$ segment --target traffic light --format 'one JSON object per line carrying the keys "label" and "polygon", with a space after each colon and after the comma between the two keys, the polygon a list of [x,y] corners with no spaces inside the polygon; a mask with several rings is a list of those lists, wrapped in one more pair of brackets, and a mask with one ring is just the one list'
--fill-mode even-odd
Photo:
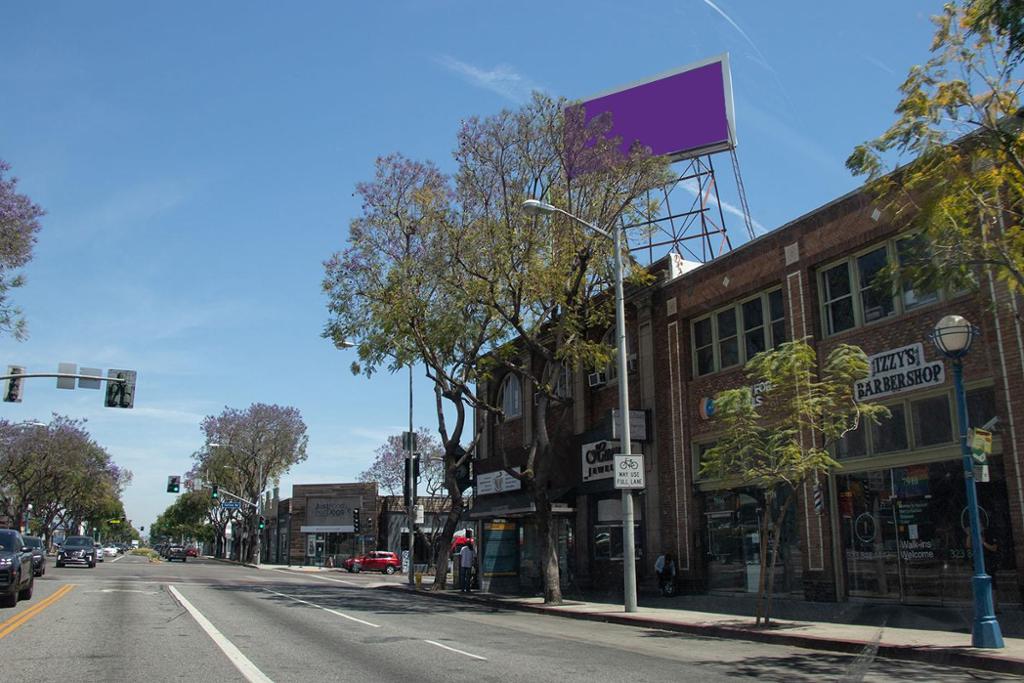
{"label": "traffic light", "polygon": [[[403,491],[407,507],[413,503],[409,488],[409,473],[410,459],[405,457],[404,464]],[[414,485],[419,483],[420,475],[420,454],[414,454],[411,460],[413,464],[413,473]]]}
{"label": "traffic light", "polygon": [[[135,371],[120,369],[109,369],[104,403],[105,407],[124,408],[133,408],[137,374]],[[108,381],[112,379],[122,381]]]}
{"label": "traffic light", "polygon": [[219,484],[212,484],[211,491],[211,497],[214,501],[219,499]]}
{"label": "traffic light", "polygon": [[167,492],[170,493],[175,493],[175,494],[180,492],[180,481],[181,477],[177,475],[169,475],[167,483]]}
{"label": "traffic light", "polygon": [[353,533],[360,533],[360,510],[357,508],[353,508]]}
{"label": "traffic light", "polygon": [[266,521],[265,517],[261,515],[258,520],[258,526],[259,530],[264,530],[266,526]]}
{"label": "traffic light", "polygon": [[[22,402],[23,382],[22,378],[11,377],[7,380],[7,384],[3,400],[6,402]],[[20,375],[25,373],[25,368],[21,366],[8,366],[8,375]]]}

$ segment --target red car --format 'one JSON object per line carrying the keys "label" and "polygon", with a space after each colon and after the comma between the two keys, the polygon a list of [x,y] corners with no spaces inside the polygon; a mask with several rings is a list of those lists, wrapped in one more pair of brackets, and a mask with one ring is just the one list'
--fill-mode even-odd
{"label": "red car", "polygon": [[197,547],[193,546],[186,547],[186,557],[198,557],[198,551]]}
{"label": "red car", "polygon": [[357,573],[364,570],[369,571],[380,571],[386,574],[393,574],[401,568],[401,561],[397,554],[389,551],[372,551],[364,555],[345,559],[341,566],[348,571]]}

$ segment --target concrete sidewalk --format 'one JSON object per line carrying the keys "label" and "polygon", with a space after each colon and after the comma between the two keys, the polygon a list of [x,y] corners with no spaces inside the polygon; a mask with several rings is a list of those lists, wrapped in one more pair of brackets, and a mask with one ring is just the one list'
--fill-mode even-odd
{"label": "concrete sidewalk", "polygon": [[1005,648],[997,650],[983,650],[970,647],[970,634],[943,631],[808,621],[778,620],[769,628],[754,628],[754,618],[674,608],[641,606],[636,613],[625,613],[621,605],[568,599],[561,606],[545,606],[540,597],[518,597],[476,592],[465,594],[456,590],[434,591],[413,591],[406,584],[375,586],[382,589],[410,591],[429,598],[476,603],[567,618],[582,619],[688,633],[699,635],[780,644],[822,650],[916,661],[1024,675],[1024,638],[1004,638]]}

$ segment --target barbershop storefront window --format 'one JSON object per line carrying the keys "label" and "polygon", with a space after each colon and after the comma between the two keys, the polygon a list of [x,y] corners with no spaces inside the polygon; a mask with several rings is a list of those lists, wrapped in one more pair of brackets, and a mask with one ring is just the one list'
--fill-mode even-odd
{"label": "barbershop storefront window", "polygon": [[[962,462],[958,459],[838,476],[838,503],[849,594],[855,597],[883,598],[918,604],[962,604],[971,601],[972,555]],[[985,556],[988,573],[994,576],[997,602],[1019,601],[1014,569],[1015,565],[1002,458],[992,458],[989,465],[990,482],[977,484],[981,519],[987,541],[996,548]]]}
{"label": "barbershop storefront window", "polygon": [[[849,596],[878,598],[916,604],[962,604],[970,601],[973,570],[962,459],[959,454],[957,423],[951,391],[943,391],[885,403],[892,415],[877,425],[848,434],[835,452],[846,470],[867,470],[846,474],[841,469],[836,474],[840,530]],[[976,482],[984,537],[995,550],[986,552],[986,570],[993,575],[997,602],[1019,601],[1003,460],[999,455],[989,458],[989,482]],[[995,396],[991,385],[967,389],[968,424],[983,425],[995,416]]]}

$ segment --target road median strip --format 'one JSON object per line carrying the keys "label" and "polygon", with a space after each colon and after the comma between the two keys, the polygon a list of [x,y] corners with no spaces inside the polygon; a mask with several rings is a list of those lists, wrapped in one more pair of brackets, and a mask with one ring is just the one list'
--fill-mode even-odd
{"label": "road median strip", "polygon": [[38,614],[72,590],[77,584],[65,584],[54,593],[22,612],[1,623],[0,624],[0,639],[2,639],[19,628],[19,627]]}

